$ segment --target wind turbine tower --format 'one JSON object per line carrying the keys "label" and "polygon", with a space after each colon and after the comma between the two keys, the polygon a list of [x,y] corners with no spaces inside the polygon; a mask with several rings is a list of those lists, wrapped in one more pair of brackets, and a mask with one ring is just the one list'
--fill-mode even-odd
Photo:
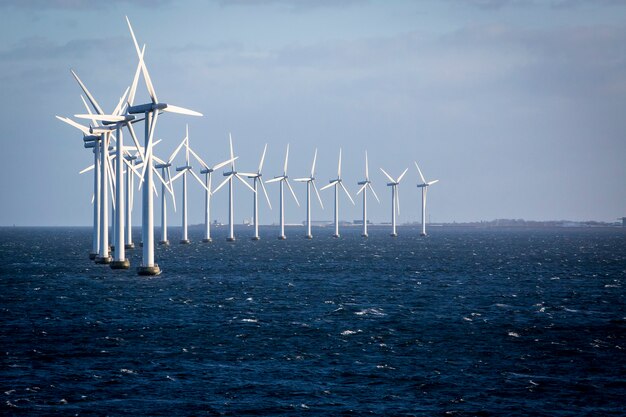
{"label": "wind turbine tower", "polygon": [[390,182],[386,185],[391,187],[392,193],[392,230],[391,237],[397,237],[396,220],[396,214],[399,214],[399,199],[398,186],[401,180],[404,176],[408,170],[408,168],[404,170],[404,171],[397,179],[393,179],[384,169],[380,168],[383,173],[387,178]]}
{"label": "wind turbine tower", "polygon": [[426,203],[427,191],[428,187],[438,182],[440,180],[435,180],[428,182],[425,179],[416,161],[415,165],[419,174],[422,183],[417,185],[417,187],[422,189],[422,227],[421,236],[427,236],[426,229]]}
{"label": "wind turbine tower", "polygon": [[339,154],[339,160],[338,165],[337,178],[329,181],[329,184],[321,188],[323,190],[334,186],[334,224],[335,228],[334,232],[333,237],[338,238],[340,237],[339,230],[339,207],[338,203],[339,191],[339,187],[341,187],[354,206],[355,205],[354,201],[347,190],[342,181],[341,174],[342,151],[340,147]]}
{"label": "wind turbine tower", "polygon": [[308,239],[312,239],[311,222],[311,188],[312,186],[317,196],[319,202],[322,209],[324,209],[321,197],[315,183],[315,169],[317,153],[317,148],[315,151],[311,170],[310,177],[306,178],[302,178],[294,179],[294,181],[301,182],[306,182],[307,186],[307,200],[306,229],[306,233],[305,237]]}

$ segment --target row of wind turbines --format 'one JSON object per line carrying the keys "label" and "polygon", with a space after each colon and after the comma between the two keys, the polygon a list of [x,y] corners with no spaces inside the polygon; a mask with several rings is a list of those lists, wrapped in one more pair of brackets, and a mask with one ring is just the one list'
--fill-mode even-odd
{"label": "row of wind turbines", "polygon": [[[139,275],[157,275],[162,272],[154,258],[154,196],[158,195],[154,175],[161,184],[161,233],[159,244],[169,244],[167,232],[167,195],[169,194],[176,209],[173,185],[179,178],[182,182],[182,230],[181,243],[189,243],[187,231],[187,182],[189,174],[199,183],[205,194],[205,223],[204,242],[211,242],[210,208],[212,196],[228,183],[229,197],[229,228],[228,241],[234,241],[234,182],[239,181],[253,193],[253,240],[259,240],[259,185],[271,210],[271,204],[265,184],[278,183],[280,194],[280,226],[279,239],[285,239],[284,193],[287,188],[298,206],[300,205],[288,177],[289,144],[286,150],[282,174],[266,181],[262,180],[262,171],[267,149],[265,144],[256,173],[237,172],[232,137],[229,133],[230,158],[215,165],[208,165],[190,146],[188,126],[185,136],[167,159],[160,159],[153,151],[160,141],[155,139],[155,128],[160,115],[164,113],[175,113],[190,116],[203,116],[199,112],[159,101],[144,60],[146,45],[140,48],[129,20],[126,18],[138,59],[137,67],[131,84],[122,95],[117,105],[110,114],[105,113],[87,87],[73,70],[71,72],[87,99],[80,95],[88,113],[75,115],[76,118],[89,120],[90,124],[86,126],[66,117],[57,116],[58,119],[80,130],[83,134],[84,147],[93,150],[93,164],[80,173],[93,170],[93,239],[90,257],[97,263],[108,264],[115,269],[126,269],[131,267],[124,250],[133,248],[131,223],[134,194],[134,176],[139,178],[138,188],[142,191],[142,263],[138,269]],[[334,237],[339,237],[339,196],[342,190],[350,201],[355,204],[341,177],[342,154],[339,148],[337,177],[318,190],[315,179],[317,156],[316,148],[309,176],[292,180],[306,184],[306,238],[311,239],[311,195],[313,189],[322,208],[323,204],[319,191],[334,188]],[[365,151],[365,179],[358,183],[363,202],[363,236],[368,237],[367,203],[369,190],[380,203],[369,176],[369,160]],[[395,179],[381,168],[392,191],[392,236],[397,236],[396,215],[400,210],[398,186],[409,168]],[[422,235],[426,235],[425,218],[427,188],[439,180],[426,181],[417,163],[415,163],[421,182],[417,186],[422,189]],[[134,100],[140,75],[144,80],[151,102],[135,105]],[[109,193],[113,210],[113,258],[108,238]],[[213,172],[225,167],[224,180],[212,190]],[[132,125],[144,121],[144,142],[140,143]],[[183,149],[185,157],[184,164],[177,167],[175,176],[170,172],[176,158]],[[124,146],[123,130],[128,130],[133,142],[133,146]],[[204,180],[192,168],[192,157],[201,167],[199,174],[204,175]]]}

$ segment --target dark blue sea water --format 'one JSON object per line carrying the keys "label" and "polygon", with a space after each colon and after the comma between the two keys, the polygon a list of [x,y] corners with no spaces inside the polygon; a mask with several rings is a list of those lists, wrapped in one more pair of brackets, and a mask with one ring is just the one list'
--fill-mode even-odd
{"label": "dark blue sea water", "polygon": [[[165,272],[156,278],[137,277],[135,270],[116,272],[88,261],[91,237],[88,228],[0,228],[0,378],[2,415],[133,415],[137,416],[244,415],[595,416],[626,415],[626,231],[622,229],[567,229],[510,231],[432,229],[429,237],[420,239],[416,229],[400,228],[400,237],[391,240],[386,229],[373,229],[369,240],[362,240],[357,229],[345,229],[341,239],[333,239],[329,229],[314,229],[315,240],[302,239],[303,228],[288,228],[288,241],[278,241],[276,228],[261,228],[263,241],[249,241],[250,229],[238,229],[238,242],[226,243],[224,229],[215,230],[213,244],[201,244],[201,230],[191,229],[192,244],[157,249],[157,261]],[[133,266],[139,265],[139,250],[129,252]],[[171,230],[171,241],[177,241],[177,230]]]}

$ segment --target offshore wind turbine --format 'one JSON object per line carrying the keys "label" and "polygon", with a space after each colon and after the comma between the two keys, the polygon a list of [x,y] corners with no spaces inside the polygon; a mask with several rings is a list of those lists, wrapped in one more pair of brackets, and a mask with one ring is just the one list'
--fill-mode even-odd
{"label": "offshore wind turbine", "polygon": [[210,230],[210,205],[212,196],[217,190],[211,192],[212,182],[212,173],[216,170],[221,168],[227,165],[237,159],[239,157],[233,157],[233,158],[217,164],[211,167],[206,164],[200,160],[198,161],[205,167],[199,172],[205,175],[205,234],[203,240],[204,243],[208,243],[212,241]]}
{"label": "offshore wind turbine", "polygon": [[434,180],[427,182],[424,177],[416,161],[414,161],[422,183],[417,185],[417,187],[422,189],[422,227],[421,236],[426,236],[426,203],[427,191],[428,187],[438,182],[440,180]]}
{"label": "offshore wind turbine", "polygon": [[391,237],[397,237],[396,222],[396,214],[399,214],[400,209],[399,204],[399,199],[398,186],[400,182],[408,170],[407,167],[402,174],[396,179],[392,178],[383,168],[380,168],[383,173],[387,178],[390,182],[386,185],[391,187],[392,192],[391,197],[392,195],[392,230]]}
{"label": "offshore wind turbine", "polygon": [[261,179],[262,173],[261,173],[267,148],[267,144],[266,143],[262,154],[257,172],[253,174],[248,174],[247,177],[253,179],[253,187],[255,191],[254,195],[253,208],[253,212],[254,234],[251,240],[260,240],[259,233],[258,206],[258,184],[260,184],[266,198],[269,208],[272,209],[272,208],[266,189],[262,180]]}
{"label": "offshore wind turbine", "polygon": [[[227,183],[229,184],[229,235],[226,240],[232,243],[235,239],[234,234],[234,214],[233,191],[234,193],[233,184],[234,177],[236,178],[252,191],[256,193],[256,192],[243,178],[235,169],[235,159],[233,149],[231,134],[229,132],[230,156],[230,165],[231,163],[230,171],[223,173],[223,176],[227,177],[215,190],[216,193],[221,187]],[[245,176],[250,174],[241,173]]]}
{"label": "offshore wind turbine", "polygon": [[189,138],[188,125],[186,128],[186,134],[184,141],[186,151],[185,154],[185,165],[175,169],[179,173],[170,180],[173,182],[177,179],[182,176],[182,184],[183,188],[182,197],[182,234],[180,244],[189,244],[190,240],[188,239],[187,202],[187,174],[191,173],[194,178],[199,182],[202,187],[208,190],[203,182],[192,169],[189,156],[191,150],[189,144]]}
{"label": "offshore wind turbine", "polygon": [[369,177],[368,156],[367,151],[365,151],[365,180],[358,182],[358,185],[361,185],[361,187],[357,193],[357,195],[362,192],[363,194],[363,230],[362,237],[368,237],[367,200],[367,189],[372,190],[371,191],[378,202],[381,203],[373,188],[370,181]]}
{"label": "offshore wind turbine", "polygon": [[153,197],[152,191],[153,185],[153,165],[152,150],[154,133],[160,111],[170,112],[194,116],[202,116],[202,114],[194,111],[159,101],[143,58],[143,53],[140,49],[128,17],[126,18],[139,60],[145,84],[151,98],[151,102],[139,105],[133,105],[129,101],[128,114],[145,114],[145,128],[144,143],[145,149],[143,158],[144,162],[142,183],[146,182],[142,191],[142,236],[143,244],[142,263],[138,270],[138,275],[159,275],[161,270],[154,260],[154,240]]}
{"label": "offshore wind turbine", "polygon": [[280,182],[280,234],[278,238],[281,240],[285,240],[286,238],[284,230],[285,223],[284,218],[284,184],[287,185],[297,205],[299,206],[298,200],[288,180],[287,171],[289,151],[289,143],[287,147],[284,165],[283,175],[274,177],[274,178],[267,181],[265,183]]}
{"label": "offshore wind turbine", "polygon": [[185,144],[186,138],[183,138],[179,144],[166,161],[163,161],[155,165],[155,168],[161,170],[161,175],[163,179],[167,178],[167,182],[163,180],[161,187],[161,237],[158,245],[169,245],[167,229],[167,201],[165,195],[166,188],[171,195],[175,212],[176,210],[176,206],[174,194],[172,188],[172,178],[170,168],[174,159],[180,150]]}
{"label": "offshore wind turbine", "polygon": [[338,238],[340,237],[339,230],[339,207],[338,203],[339,191],[339,187],[341,187],[354,206],[355,205],[354,201],[346,188],[343,184],[341,175],[342,151],[340,147],[339,154],[339,160],[338,165],[337,178],[329,180],[329,184],[320,189],[323,190],[334,186],[334,224],[335,228],[334,232],[333,237]]}
{"label": "offshore wind turbine", "polygon": [[310,201],[311,191],[312,186],[317,196],[319,202],[322,209],[324,208],[320,195],[315,183],[315,169],[317,154],[317,149],[315,149],[313,161],[310,176],[306,178],[302,178],[294,179],[294,181],[301,182],[306,182],[307,188],[307,196],[306,233],[305,237],[308,239],[312,239],[311,224],[311,205]]}

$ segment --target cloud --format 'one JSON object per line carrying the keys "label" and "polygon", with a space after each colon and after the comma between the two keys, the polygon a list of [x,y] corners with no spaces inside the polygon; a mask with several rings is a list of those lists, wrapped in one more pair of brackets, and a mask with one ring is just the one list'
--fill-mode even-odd
{"label": "cloud", "polygon": [[0,8],[30,9],[39,10],[53,9],[68,10],[78,10],[101,9],[110,7],[113,3],[133,5],[143,7],[156,7],[168,3],[172,0],[110,0],[106,1],[90,0],[0,0]]}
{"label": "cloud", "polygon": [[522,7],[526,8],[531,7],[546,7],[554,9],[564,9],[582,6],[626,6],[626,2],[619,0],[450,0],[448,1],[465,4],[483,9],[494,10],[511,7]]}
{"label": "cloud", "polygon": [[346,7],[357,6],[367,4],[370,0],[218,0],[219,5],[223,7],[234,6],[256,7],[275,6],[284,7],[291,11],[302,11],[314,9],[329,8]]}

